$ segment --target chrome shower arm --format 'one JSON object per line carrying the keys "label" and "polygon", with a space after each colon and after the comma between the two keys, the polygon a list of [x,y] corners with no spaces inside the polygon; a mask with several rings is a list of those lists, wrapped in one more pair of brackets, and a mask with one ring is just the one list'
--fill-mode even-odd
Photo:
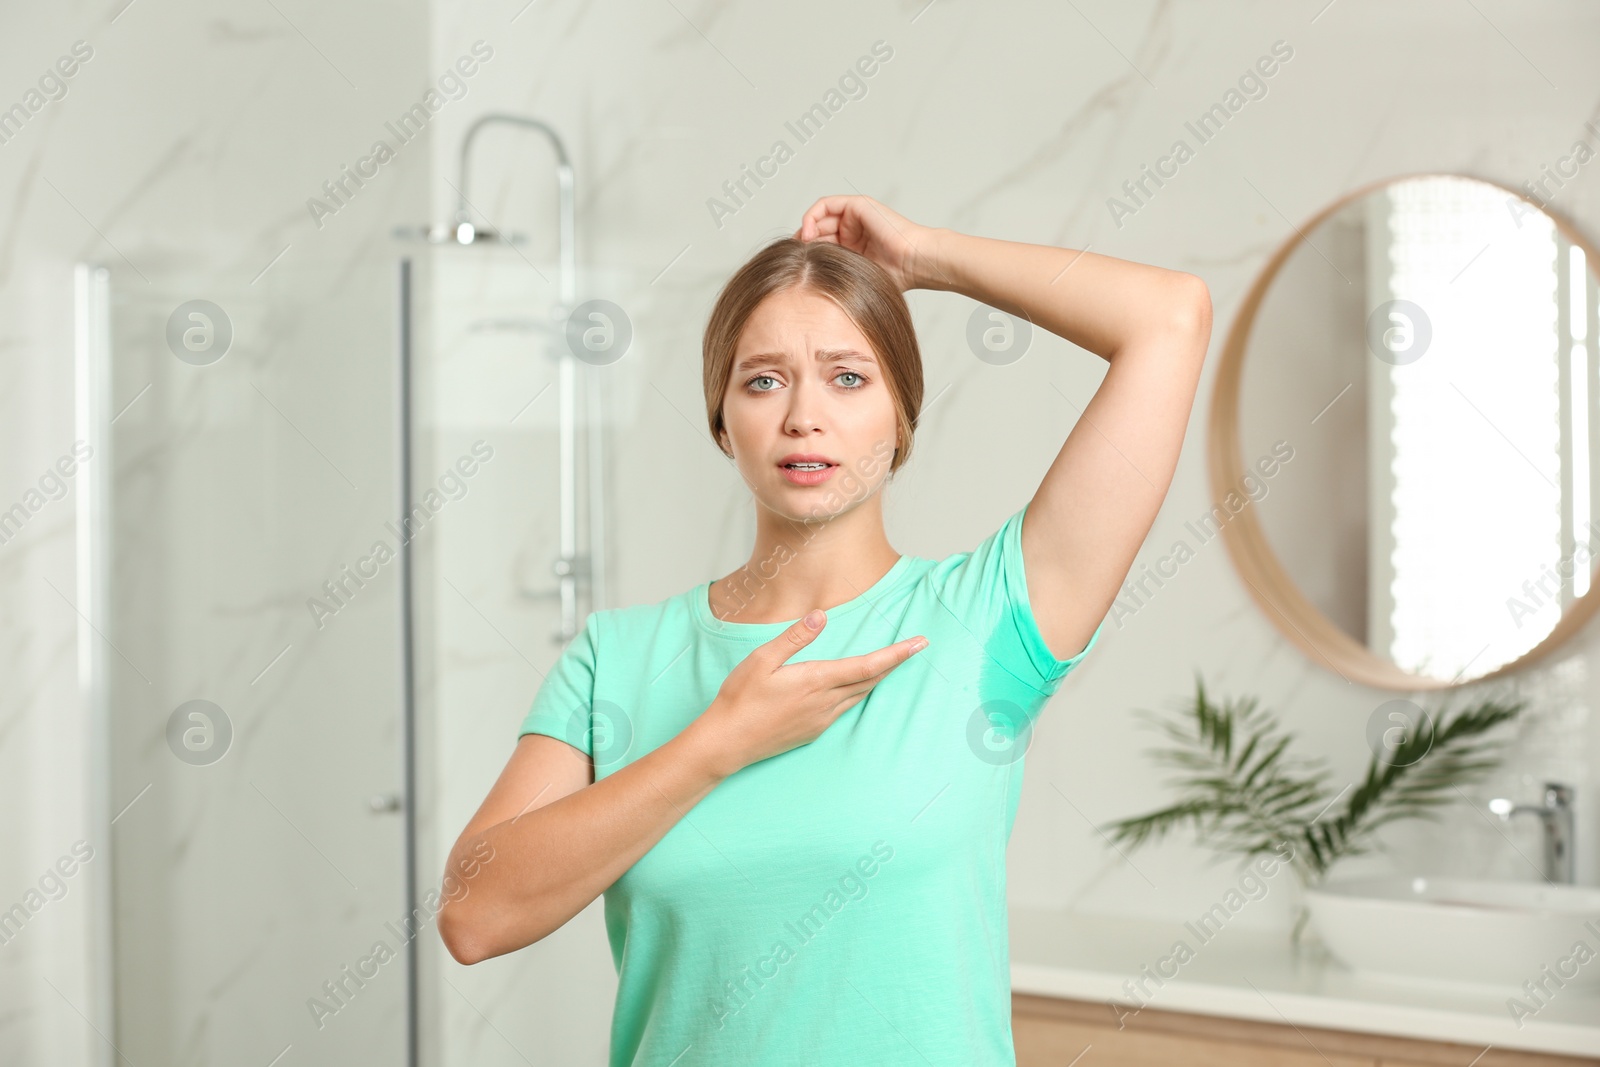
{"label": "chrome shower arm", "polygon": [[540,120],[506,113],[488,113],[475,120],[463,136],[459,157],[456,226],[470,225],[470,208],[467,196],[470,150],[474,137],[486,124],[501,123],[535,130],[548,138],[556,154],[559,197],[558,259],[560,266],[559,296],[564,308],[570,310],[576,299],[574,179],[571,163],[562,140],[553,128]]}

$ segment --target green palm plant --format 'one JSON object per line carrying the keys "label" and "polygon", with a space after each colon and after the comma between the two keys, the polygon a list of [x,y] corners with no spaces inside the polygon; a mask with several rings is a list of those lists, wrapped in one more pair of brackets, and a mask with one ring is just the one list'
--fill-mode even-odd
{"label": "green palm plant", "polygon": [[[1302,887],[1316,887],[1338,860],[1377,849],[1376,830],[1390,823],[1411,818],[1437,818],[1437,809],[1456,800],[1458,787],[1476,782],[1501,762],[1503,740],[1489,737],[1494,728],[1518,717],[1526,703],[1488,698],[1454,713],[1426,714],[1386,735],[1383,759],[1375,752],[1361,781],[1334,791],[1326,760],[1298,758],[1290,753],[1291,735],[1251,696],[1214,703],[1197,675],[1195,696],[1176,717],[1162,718],[1143,711],[1135,714],[1153,723],[1173,744],[1152,751],[1154,760],[1182,772],[1169,783],[1177,788],[1180,799],[1164,808],[1112,822],[1103,828],[1112,844],[1136,848],[1189,826],[1201,844],[1248,858],[1291,848],[1290,864]],[[1297,915],[1292,936],[1298,940],[1306,915]]]}

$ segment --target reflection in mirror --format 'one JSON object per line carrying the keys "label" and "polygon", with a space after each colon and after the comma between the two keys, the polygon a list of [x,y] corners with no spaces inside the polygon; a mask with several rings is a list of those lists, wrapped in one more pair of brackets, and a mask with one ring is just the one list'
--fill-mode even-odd
{"label": "reflection in mirror", "polygon": [[1403,672],[1440,684],[1469,681],[1510,665],[1552,635],[1575,602],[1590,592],[1600,535],[1595,512],[1600,465],[1593,461],[1597,432],[1596,277],[1591,259],[1551,217],[1509,190],[1479,180],[1441,175],[1403,178],[1349,200],[1298,239],[1266,289],[1245,342],[1238,397],[1238,472],[1285,440],[1295,451],[1288,477],[1276,478],[1254,509],[1264,541],[1302,597],[1339,631]]}

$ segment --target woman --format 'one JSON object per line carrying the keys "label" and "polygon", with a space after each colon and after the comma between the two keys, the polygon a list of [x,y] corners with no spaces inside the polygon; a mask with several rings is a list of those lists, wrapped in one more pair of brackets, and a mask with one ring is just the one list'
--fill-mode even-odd
{"label": "woman", "polygon": [[[536,943],[604,894],[607,928],[620,980],[611,1033],[611,1065],[698,1065],[1012,1064],[1004,857],[1021,786],[1021,759],[1036,715],[1092,644],[1172,479],[1211,329],[1209,291],[1196,276],[1080,251],[992,240],[917,225],[864,196],[819,199],[792,237],[766,246],[724,287],[705,331],[705,382],[710,430],[756,497],[756,549],[740,570],[659,603],[593,613],[537,693],[510,761],[452,851],[439,933],[458,962],[473,963]],[[903,291],[949,289],[1043,327],[1108,360],[1109,368],[1031,500],[974,550],[936,561],[897,554],[884,535],[881,488],[909,455],[922,396],[921,361]]]}

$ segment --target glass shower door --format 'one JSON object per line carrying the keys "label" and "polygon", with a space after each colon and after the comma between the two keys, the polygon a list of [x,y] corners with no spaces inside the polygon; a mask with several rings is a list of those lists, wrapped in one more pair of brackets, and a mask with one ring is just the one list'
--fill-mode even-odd
{"label": "glass shower door", "polygon": [[407,910],[399,481],[399,314],[394,259],[319,260],[294,248],[253,280],[224,274],[147,277],[118,263],[99,274],[107,297],[106,343],[87,368],[105,403],[94,429],[104,446],[100,528],[106,544],[97,584],[104,601],[97,675],[103,713],[112,882],[109,945],[116,1050],[136,1064],[406,1064],[411,940],[432,930]]}

